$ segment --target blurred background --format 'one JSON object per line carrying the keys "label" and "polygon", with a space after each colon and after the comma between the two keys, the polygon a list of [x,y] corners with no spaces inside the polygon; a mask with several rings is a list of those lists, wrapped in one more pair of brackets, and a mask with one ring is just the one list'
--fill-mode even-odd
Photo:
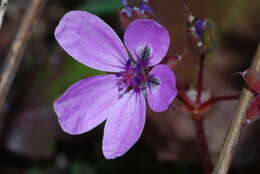
{"label": "blurred background", "polygon": [[[102,125],[87,133],[77,136],[71,136],[62,132],[53,109],[53,101],[58,97],[73,83],[83,78],[102,73],[82,65],[67,55],[59,46],[54,37],[54,31],[60,19],[66,12],[77,9],[89,11],[99,16],[111,26],[122,36],[123,32],[119,22],[118,11],[122,6],[119,0],[48,0],[40,19],[37,23],[10,91],[4,107],[0,112],[0,174],[122,174],[140,174],[144,173],[177,174],[198,174],[203,173],[201,162],[194,131],[193,122],[188,114],[171,109],[163,113],[148,112],[146,126],[141,138],[127,154],[115,160],[107,160],[103,157],[101,148],[103,129]],[[184,6],[187,5],[195,16],[214,20],[217,24],[219,31],[219,37],[220,41],[217,48],[209,54],[206,62],[205,83],[205,88],[209,90],[211,96],[228,95],[238,95],[244,83],[241,77],[232,75],[232,73],[242,71],[249,67],[260,38],[260,0],[254,0],[185,0],[163,0],[154,2],[154,7],[160,18],[160,22],[169,30],[171,37],[171,47],[168,55],[181,54],[186,46],[186,35],[184,11]],[[260,174],[260,120],[244,128],[233,160],[231,173],[242,174]],[[228,128],[233,117],[237,101],[222,102],[211,108],[206,117],[205,127],[212,159],[216,162]],[[17,31],[24,13],[31,2],[30,0],[10,0],[0,34],[0,63],[3,63]],[[190,53],[187,53],[182,64],[177,66],[174,70],[183,87],[189,89],[195,82],[198,58]],[[174,104],[178,104],[177,99]]]}

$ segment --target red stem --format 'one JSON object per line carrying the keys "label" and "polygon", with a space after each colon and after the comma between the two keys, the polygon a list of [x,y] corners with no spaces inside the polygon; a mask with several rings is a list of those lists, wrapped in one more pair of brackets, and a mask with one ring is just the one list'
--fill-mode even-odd
{"label": "red stem", "polygon": [[[195,115],[197,114],[193,115],[195,127],[196,127],[197,140],[199,145],[200,151],[202,155],[203,163],[206,174],[211,174],[211,173],[213,169],[213,165],[210,156],[208,148],[208,144],[206,138],[204,128],[204,124],[203,117],[200,116],[202,115]],[[201,97],[203,89],[204,71],[205,58],[205,54],[202,54],[200,57],[199,67],[198,71],[197,80],[197,89],[196,87],[197,93],[196,100],[196,104],[200,105],[201,103]]]}
{"label": "red stem", "polygon": [[200,110],[204,110],[205,109],[211,105],[215,104],[216,103],[221,101],[234,100],[239,99],[239,95],[231,95],[229,96],[221,96],[212,98],[205,102],[200,105]]}
{"label": "red stem", "polygon": [[205,57],[205,56],[203,53],[200,57],[199,70],[198,69],[197,83],[197,87],[196,91],[197,89],[196,103],[200,104],[201,97],[203,88],[203,84],[204,74],[203,76],[204,71]]}
{"label": "red stem", "polygon": [[194,106],[192,104],[190,100],[186,94],[185,91],[179,88],[178,89],[178,96],[179,98],[184,104],[187,108],[188,110],[193,111],[194,110]]}
{"label": "red stem", "polygon": [[[207,174],[211,174],[213,169],[213,165],[210,156],[207,142],[204,129],[204,123],[203,119],[194,119],[194,122],[196,129],[197,140],[199,145],[200,151],[202,155],[204,168],[206,173]],[[196,118],[196,116],[193,116],[193,118]]]}

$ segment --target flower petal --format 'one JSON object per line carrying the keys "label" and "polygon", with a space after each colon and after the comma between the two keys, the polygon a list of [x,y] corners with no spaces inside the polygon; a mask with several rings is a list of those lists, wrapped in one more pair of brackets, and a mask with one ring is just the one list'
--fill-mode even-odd
{"label": "flower petal", "polygon": [[111,115],[107,120],[105,125],[103,143],[103,152],[104,156],[108,159],[113,159],[122,155],[128,151],[136,142],[139,138],[141,134],[144,127],[146,110],[146,106],[144,97],[142,93],[137,93],[132,90],[123,96],[121,100],[117,107]]}
{"label": "flower petal", "polygon": [[176,79],[174,74],[171,69],[167,66],[162,64],[156,66],[151,70],[150,75],[152,75],[155,79],[159,81],[159,85],[151,86],[147,89],[147,94],[148,102],[152,110],[156,112],[161,112],[167,110],[170,105],[175,98],[177,94],[176,83]]}
{"label": "flower petal", "polygon": [[111,72],[115,72],[122,71],[127,62],[128,58],[128,54],[123,44],[119,38],[110,26],[109,26],[102,20],[96,16],[87,12],[81,11],[71,11],[66,14],[61,20],[55,31],[55,37],[60,45],[66,52],[77,60],[81,63],[86,65],[95,69]]}
{"label": "flower petal", "polygon": [[59,99],[55,101],[54,105],[54,109],[58,117],[59,122],[61,126],[64,131],[70,134],[80,134],[90,130],[97,126],[107,118],[111,112],[109,111],[117,104],[119,95],[118,90],[116,86],[117,79],[115,75],[101,75],[99,76],[95,76],[80,81],[72,85]]}
{"label": "flower petal", "polygon": [[[168,32],[163,26],[157,23],[153,20],[145,19],[138,19],[140,20],[136,20],[130,24],[125,33],[124,37],[124,41],[126,46],[131,54],[135,60],[142,59],[144,58],[149,60],[148,65],[151,66],[158,64],[164,57],[166,54],[168,50],[170,42],[170,40]],[[148,57],[143,57],[145,51],[149,51],[148,52],[146,56]]]}

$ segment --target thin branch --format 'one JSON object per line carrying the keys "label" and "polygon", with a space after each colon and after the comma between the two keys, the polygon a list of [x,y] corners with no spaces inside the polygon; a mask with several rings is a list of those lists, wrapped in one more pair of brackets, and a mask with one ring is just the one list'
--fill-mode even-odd
{"label": "thin branch", "polygon": [[36,23],[39,16],[43,8],[45,1],[46,0],[32,0],[31,5],[27,10],[23,19],[20,27],[15,39],[9,52],[7,56],[6,61],[4,64],[3,71],[0,78],[0,109],[2,108],[4,103],[13,79],[14,78],[21,61],[27,44],[32,33],[33,25]]}
{"label": "thin branch", "polygon": [[215,104],[222,101],[235,100],[239,99],[239,95],[232,95],[228,96],[221,96],[212,98],[205,102],[201,104],[199,109],[202,110],[210,106],[211,105]]}
{"label": "thin branch", "polygon": [[0,31],[1,29],[1,28],[3,21],[4,16],[6,11],[8,0],[1,0],[0,7]]}
{"label": "thin branch", "polygon": [[188,109],[191,111],[195,110],[194,109],[193,105],[191,104],[190,100],[186,94],[185,91],[181,90],[183,89],[178,89],[178,97],[183,103],[187,108]]}
{"label": "thin branch", "polygon": [[[253,98],[253,93],[247,89],[243,89],[242,93],[241,94],[239,103],[236,110],[234,119],[233,120],[227,136],[219,159],[217,163],[213,172],[213,174],[226,174],[228,171],[230,167],[230,161],[231,161],[234,150],[239,138],[243,121],[244,119],[245,113],[249,104]],[[260,71],[260,42],[252,64],[252,68],[258,70],[256,71]]]}

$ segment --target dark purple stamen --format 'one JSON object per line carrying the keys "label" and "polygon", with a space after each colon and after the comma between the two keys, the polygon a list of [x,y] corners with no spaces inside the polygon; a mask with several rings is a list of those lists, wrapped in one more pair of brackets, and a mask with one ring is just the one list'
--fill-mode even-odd
{"label": "dark purple stamen", "polygon": [[125,71],[123,72],[116,73],[116,76],[119,77],[118,86],[119,84],[119,91],[121,91],[124,95],[124,92],[129,90],[131,89],[140,90],[144,90],[151,82],[151,85],[156,85],[156,79],[152,78],[147,71],[147,66],[144,66],[142,61],[141,61],[138,63],[134,62],[133,60],[129,59],[127,63],[128,66],[127,67]]}

